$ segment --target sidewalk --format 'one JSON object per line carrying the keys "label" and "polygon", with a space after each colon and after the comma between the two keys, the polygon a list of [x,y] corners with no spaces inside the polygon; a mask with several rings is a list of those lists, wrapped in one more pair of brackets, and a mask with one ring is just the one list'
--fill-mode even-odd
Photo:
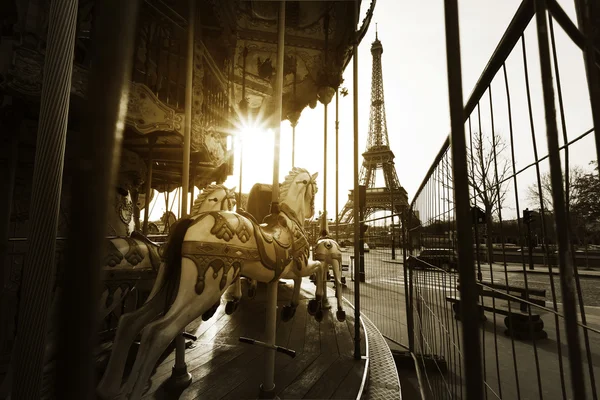
{"label": "sidewalk", "polygon": [[[581,277],[596,278],[600,278],[600,270],[596,269],[586,269],[583,267],[578,267],[578,275]],[[526,269],[527,274],[543,274],[548,275],[549,273],[548,266],[539,264],[534,266],[534,270],[529,269],[527,264]],[[523,268],[522,264],[509,264],[508,262],[506,267],[508,272],[515,273],[523,273]],[[504,266],[500,264],[492,264],[494,271],[504,271]],[[558,266],[552,266],[552,274],[558,276],[559,274],[559,270]],[[482,268],[483,270],[483,263]]]}
{"label": "sidewalk", "polygon": [[[578,273],[579,277],[594,278],[600,279],[600,269],[586,269],[582,267],[578,267]],[[527,264],[526,269],[527,274],[541,274],[547,275],[549,274],[548,267],[540,264],[534,265],[535,270],[530,270]],[[507,271],[511,273],[523,273],[523,268],[522,264],[517,264],[507,263]],[[492,265],[494,271],[504,271],[504,265],[495,263]],[[383,262],[397,264],[403,264],[403,259],[398,259],[395,260],[387,259]],[[558,266],[553,266],[552,271],[553,275],[557,276],[559,275]],[[489,265],[482,263],[482,272],[489,271]]]}

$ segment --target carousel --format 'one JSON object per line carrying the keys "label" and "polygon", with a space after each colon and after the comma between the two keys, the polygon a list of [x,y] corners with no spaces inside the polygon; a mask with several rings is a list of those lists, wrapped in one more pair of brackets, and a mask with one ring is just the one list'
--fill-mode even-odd
{"label": "carousel", "polygon": [[[281,179],[279,175],[281,121],[288,120],[294,130],[303,109],[321,103],[326,107],[337,93],[344,70],[369,26],[376,1],[363,5],[364,20],[359,21],[360,2],[152,1],[119,5],[111,12],[83,1],[62,9],[56,0],[49,6],[44,35],[23,36],[12,48],[13,62],[0,84],[5,97],[6,124],[20,111],[21,124],[5,139],[19,150],[11,168],[7,229],[10,244],[2,284],[13,289],[3,292],[3,321],[11,321],[2,332],[4,362],[0,398],[64,398],[67,394],[86,399],[87,394],[105,399],[174,398],[361,398],[368,382],[367,331],[342,297],[340,247],[328,232],[326,212],[322,213],[318,240],[309,241],[304,223],[313,218],[318,174],[327,176],[327,159],[319,173],[295,166]],[[236,136],[251,120],[275,131],[275,147],[265,151],[273,160],[273,182],[256,182],[247,196],[242,191],[242,164],[238,190],[222,185],[233,172]],[[55,157],[35,157],[32,178],[21,169],[24,143],[35,143],[38,152],[56,151]],[[74,56],[66,57],[73,79],[66,83],[40,70],[56,68],[51,59],[62,59],[73,50]],[[91,57],[92,21],[109,44],[96,55],[103,63]],[[162,194],[167,209],[159,221],[150,221],[153,205]],[[44,129],[62,130],[63,147],[44,141]],[[82,152],[112,173],[89,173]],[[76,36],[75,49],[59,48],[61,38]],[[13,280],[14,254],[23,253],[20,272]],[[45,122],[62,112],[70,125]],[[27,19],[32,9],[15,9],[16,19]],[[85,265],[100,267],[100,276],[91,279]],[[91,362],[91,376],[75,363]],[[43,40],[46,51],[24,43]],[[46,212],[57,217],[47,226],[39,222],[48,218]],[[85,324],[78,338],[73,324]],[[331,270],[335,289],[326,287]],[[58,232],[46,240],[54,222]],[[55,268],[49,260],[59,250]],[[134,28],[125,17],[138,19]],[[81,338],[87,332],[98,341]],[[23,331],[38,323],[36,332]],[[29,138],[21,135],[28,123]],[[65,355],[70,343],[74,356]],[[30,90],[37,78],[38,92]],[[49,267],[41,276],[36,268]],[[41,182],[44,173],[54,178]],[[69,20],[76,29],[67,31]]]}

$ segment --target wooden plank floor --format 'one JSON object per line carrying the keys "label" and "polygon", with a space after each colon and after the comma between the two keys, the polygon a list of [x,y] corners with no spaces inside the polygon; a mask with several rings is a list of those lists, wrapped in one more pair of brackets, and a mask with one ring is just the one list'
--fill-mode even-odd
{"label": "wooden plank floor", "polygon": [[[257,296],[253,299],[243,298],[237,311],[232,315],[225,315],[223,304],[208,322],[196,321],[187,328],[188,332],[194,332],[199,338],[186,352],[186,362],[193,379],[192,384],[180,394],[169,392],[164,388],[164,382],[170,376],[174,357],[173,353],[169,354],[157,368],[152,380],[150,388],[144,396],[148,399],[229,399],[233,400],[257,398],[259,385],[263,380],[265,348],[239,343],[240,335],[264,341],[266,286],[259,284]],[[334,297],[329,298],[334,313],[327,312],[320,323],[307,313],[308,299],[313,298],[314,285],[305,278],[302,287],[299,306],[293,319],[283,323],[278,316],[276,344],[296,350],[295,359],[276,352],[275,367],[275,381],[278,398],[286,399],[356,399],[361,384],[365,365],[364,360],[353,360],[354,321],[352,308],[346,307],[347,322],[339,322],[335,317],[336,302]],[[278,297],[279,311],[291,298],[293,282],[279,285]],[[361,343],[364,356],[364,339]]]}

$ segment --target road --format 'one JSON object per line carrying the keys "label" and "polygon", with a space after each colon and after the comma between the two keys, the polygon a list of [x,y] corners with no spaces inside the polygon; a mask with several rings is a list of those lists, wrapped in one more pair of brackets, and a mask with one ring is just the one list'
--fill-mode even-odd
{"label": "road", "polygon": [[[481,329],[481,349],[485,364],[483,372],[489,398],[520,399],[563,399],[563,385],[567,399],[570,395],[569,361],[564,318],[543,310],[540,314],[549,338],[533,342],[513,340],[505,334],[504,316],[486,312],[488,318]],[[464,380],[460,354],[463,344],[461,339],[462,325],[454,317],[446,298],[456,293],[456,273],[449,274],[431,270],[414,272],[413,294],[415,301],[414,312],[416,353],[442,356],[450,372],[442,376],[435,373],[440,364],[434,364],[433,370],[427,372],[431,391],[441,397],[451,397],[460,398]],[[406,320],[404,269],[402,264],[390,263],[390,250],[375,249],[365,255],[366,282],[360,284],[361,311],[376,325],[383,335],[403,345],[408,345],[408,334]],[[588,363],[584,330],[580,326],[579,333],[583,362],[583,372],[589,398],[592,398],[590,376],[594,378],[599,391],[600,364],[600,278],[581,277],[581,285],[587,320],[587,342],[591,359]],[[547,307],[553,308],[549,274],[528,274],[528,285],[533,288],[547,289]],[[344,289],[344,296],[353,303],[354,283],[351,279],[351,271],[346,271],[347,285]],[[524,274],[520,272],[508,272],[508,280],[511,285],[524,286]],[[493,265],[494,282],[504,282],[506,278],[502,265]],[[561,299],[559,276],[554,276],[557,303],[561,315]],[[490,280],[491,275],[489,268],[482,268],[483,280]],[[344,254],[344,264],[349,264],[351,252]],[[396,257],[401,260],[403,255],[399,252]],[[443,395],[448,387],[451,392]]]}

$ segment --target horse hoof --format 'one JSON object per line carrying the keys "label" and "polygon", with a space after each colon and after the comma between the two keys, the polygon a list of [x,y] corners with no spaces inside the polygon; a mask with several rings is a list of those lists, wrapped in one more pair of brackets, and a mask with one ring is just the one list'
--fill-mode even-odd
{"label": "horse hoof", "polygon": [[336,317],[338,321],[343,322],[344,322],[346,318],[346,314],[344,310],[338,310],[336,313]]}
{"label": "horse hoof", "polygon": [[315,314],[315,317],[316,321],[321,322],[323,319],[323,312],[320,308]]}
{"label": "horse hoof", "polygon": [[225,311],[227,315],[231,315],[232,314],[237,310],[238,306],[238,302],[236,301],[228,301],[226,305]]}
{"label": "horse hoof", "polygon": [[249,288],[248,291],[248,297],[251,299],[255,297],[256,293],[256,289],[254,288]]}
{"label": "horse hoof", "polygon": [[307,306],[308,313],[312,316],[314,316],[319,308],[317,300],[313,299],[311,299],[308,303],[308,308]]}
{"label": "horse hoof", "polygon": [[281,317],[282,321],[287,322],[291,320],[294,316],[295,315],[296,307],[288,306],[290,305],[286,305],[284,306],[283,307]]}

